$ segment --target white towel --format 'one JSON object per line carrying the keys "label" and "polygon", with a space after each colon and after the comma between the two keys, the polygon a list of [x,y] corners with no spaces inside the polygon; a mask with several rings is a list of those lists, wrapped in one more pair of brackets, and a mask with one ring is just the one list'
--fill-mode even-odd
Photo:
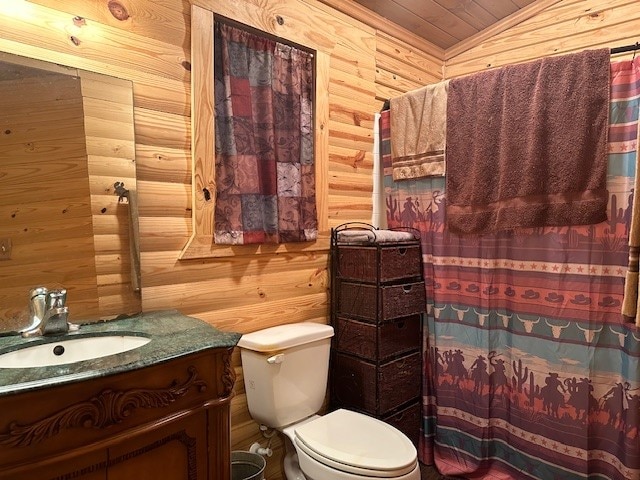
{"label": "white towel", "polygon": [[352,244],[365,243],[384,243],[410,241],[416,240],[416,237],[414,233],[405,231],[383,230],[368,230],[352,229],[337,232],[337,239],[339,243],[348,243]]}
{"label": "white towel", "polygon": [[394,181],[431,176],[445,176],[446,115],[449,79],[435,84],[426,86],[390,100],[390,125],[392,174]]}

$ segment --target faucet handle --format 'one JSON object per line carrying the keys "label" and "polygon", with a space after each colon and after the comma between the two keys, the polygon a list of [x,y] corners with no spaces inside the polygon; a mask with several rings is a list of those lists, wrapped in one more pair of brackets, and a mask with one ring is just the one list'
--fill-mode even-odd
{"label": "faucet handle", "polygon": [[66,299],[67,294],[66,289],[61,289],[57,290],[52,290],[47,293],[47,309],[56,308],[60,308],[65,307]]}
{"label": "faucet handle", "polygon": [[36,287],[31,289],[29,293],[29,297],[30,299],[34,299],[36,297],[45,295],[50,291],[45,287]]}

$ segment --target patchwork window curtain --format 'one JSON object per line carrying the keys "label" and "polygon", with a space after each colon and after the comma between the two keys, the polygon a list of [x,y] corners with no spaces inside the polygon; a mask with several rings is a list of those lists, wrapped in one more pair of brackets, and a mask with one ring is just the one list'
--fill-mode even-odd
{"label": "patchwork window curtain", "polygon": [[437,466],[442,473],[471,479],[564,480],[640,480],[640,331],[621,315],[636,170],[638,113],[639,60],[612,63],[607,172],[608,219],[600,224],[516,229],[488,234],[459,235],[446,229],[447,192],[444,178],[424,178],[394,183],[389,145],[389,119],[387,111],[381,117],[381,145],[389,227],[408,226],[421,230],[428,308],[424,331],[423,432],[420,448],[420,460]]}
{"label": "patchwork window curtain", "polygon": [[216,21],[214,34],[215,154],[216,202],[214,216],[214,240],[216,244],[245,244],[314,241],[317,235],[313,126],[313,55],[308,52],[224,23]]}

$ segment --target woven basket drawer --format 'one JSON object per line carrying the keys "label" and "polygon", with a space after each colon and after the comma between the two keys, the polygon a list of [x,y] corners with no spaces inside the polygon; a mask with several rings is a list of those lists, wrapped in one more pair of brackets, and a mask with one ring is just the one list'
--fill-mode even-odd
{"label": "woven basket drawer", "polygon": [[379,322],[422,313],[426,311],[426,302],[424,281],[377,287],[372,285],[341,281],[338,285],[338,313],[344,315],[355,317],[368,321]]}
{"label": "woven basket drawer", "polygon": [[382,418],[387,423],[395,427],[406,435],[413,443],[417,448],[420,436],[421,414],[421,404],[419,401],[411,404],[396,412],[387,415]]}
{"label": "woven basket drawer", "polygon": [[383,360],[413,350],[419,349],[421,344],[421,318],[419,314],[408,317],[403,317],[388,323],[376,325],[346,318],[338,317],[337,340],[337,347],[340,351],[358,356],[365,359],[375,361],[376,359]]}
{"label": "woven basket drawer", "polygon": [[386,246],[338,246],[336,273],[340,278],[369,282],[388,282],[421,276],[422,263],[420,246],[417,242],[413,244],[397,244]]}
{"label": "woven basket drawer", "polygon": [[414,398],[421,396],[421,352],[416,352],[383,365],[379,368],[378,381],[379,414],[383,414]]}
{"label": "woven basket drawer", "polygon": [[337,406],[359,410],[376,415],[382,415],[421,395],[421,356],[419,351],[382,365],[378,368],[373,364],[353,356],[337,353],[335,356],[332,383],[332,395]]}

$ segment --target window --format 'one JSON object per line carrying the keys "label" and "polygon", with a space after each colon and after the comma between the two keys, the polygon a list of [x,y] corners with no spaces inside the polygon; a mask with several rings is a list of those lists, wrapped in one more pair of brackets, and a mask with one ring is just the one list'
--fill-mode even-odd
{"label": "window", "polygon": [[[207,6],[192,5],[191,27],[192,86],[191,90],[192,102],[191,120],[192,124],[192,149],[193,177],[192,210],[193,228],[191,238],[181,253],[180,258],[187,259],[268,253],[328,250],[329,239],[327,195],[328,189],[328,124],[329,110],[328,88],[330,52],[334,41],[332,36],[328,33],[297,29],[294,21],[290,27],[285,19],[273,23],[275,31],[266,32],[315,51],[315,79],[313,124],[315,188],[317,219],[317,241],[273,244],[222,245],[214,243],[214,220],[216,183],[217,179],[214,166],[214,133],[217,127],[214,121],[214,67],[213,63],[214,53],[214,13],[226,17],[231,17],[255,29],[261,19],[257,18],[249,8],[243,9],[235,2],[198,2]],[[295,15],[303,18],[312,14],[304,10],[311,7],[304,6],[301,11],[296,10]]]}

